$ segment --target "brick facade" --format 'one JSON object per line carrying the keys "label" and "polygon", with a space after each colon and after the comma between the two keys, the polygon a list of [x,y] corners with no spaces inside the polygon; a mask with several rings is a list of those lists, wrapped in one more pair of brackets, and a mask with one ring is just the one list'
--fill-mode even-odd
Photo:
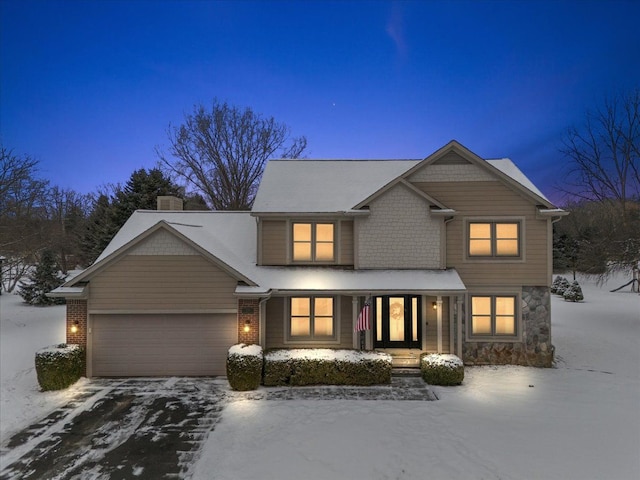
{"label": "brick facade", "polygon": [[[75,300],[67,299],[66,326],[66,343],[71,344],[77,344],[86,348],[87,342],[87,300]],[[72,329],[75,325],[77,328],[77,332],[73,334]]]}
{"label": "brick facade", "polygon": [[[238,342],[246,344],[259,344],[259,299],[238,299]],[[248,332],[245,331],[245,327],[248,327]]]}

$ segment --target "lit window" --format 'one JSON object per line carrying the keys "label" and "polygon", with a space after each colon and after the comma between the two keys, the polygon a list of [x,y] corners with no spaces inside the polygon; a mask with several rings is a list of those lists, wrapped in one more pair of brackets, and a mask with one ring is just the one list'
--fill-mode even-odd
{"label": "lit window", "polygon": [[476,336],[516,336],[516,296],[471,296],[471,335]]}
{"label": "lit window", "polygon": [[324,339],[334,336],[334,302],[332,297],[292,297],[290,304],[290,337],[304,337],[304,339],[310,339],[319,338]]}
{"label": "lit window", "polygon": [[516,257],[520,256],[520,224],[517,222],[470,222],[468,230],[469,244],[469,257]]}
{"label": "lit window", "polygon": [[334,260],[334,224],[330,223],[293,223],[293,260],[299,262],[309,262],[313,261],[324,262],[330,262]]}

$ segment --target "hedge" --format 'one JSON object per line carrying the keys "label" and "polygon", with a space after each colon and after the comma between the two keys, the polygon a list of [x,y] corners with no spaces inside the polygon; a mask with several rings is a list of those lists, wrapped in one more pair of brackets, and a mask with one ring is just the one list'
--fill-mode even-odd
{"label": "hedge", "polygon": [[35,356],[35,364],[38,383],[43,391],[58,390],[66,388],[76,382],[79,378],[85,374],[85,349],[78,345],[59,344],[47,347],[38,351]]}
{"label": "hedge", "polygon": [[263,382],[265,386],[271,386],[338,385],[358,385],[363,386],[379,384],[387,384],[391,382],[391,356],[383,353],[352,350],[310,349],[293,349],[289,350],[274,350],[266,353],[264,359],[264,367]]}
{"label": "hedge", "polygon": [[233,390],[241,391],[254,390],[258,388],[261,382],[263,363],[263,359],[262,348],[257,345],[251,345],[239,344],[233,346],[229,349],[226,363],[227,379],[230,385]]}
{"label": "hedge", "polygon": [[464,366],[462,360],[457,356],[450,354],[422,354],[420,363],[422,376],[425,382],[431,385],[439,385],[443,386],[460,385],[464,378]]}

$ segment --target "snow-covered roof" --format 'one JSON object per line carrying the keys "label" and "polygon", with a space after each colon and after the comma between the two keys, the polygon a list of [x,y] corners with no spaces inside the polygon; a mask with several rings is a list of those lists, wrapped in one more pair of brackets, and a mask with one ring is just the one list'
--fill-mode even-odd
{"label": "snow-covered roof", "polygon": [[350,211],[357,204],[421,161],[419,160],[272,160],[267,163],[252,209],[254,213],[330,213]]}
{"label": "snow-covered roof", "polygon": [[548,202],[551,203],[547,198],[515,164],[508,158],[501,159],[489,159],[485,161],[524,187]]}
{"label": "snow-covered roof", "polygon": [[316,267],[270,267],[262,266],[255,268],[252,278],[256,280],[259,286],[238,286],[235,292],[239,295],[256,295],[281,292],[303,292],[326,291],[347,293],[352,292],[390,293],[397,292],[462,292],[467,289],[455,269],[441,270],[347,270]]}

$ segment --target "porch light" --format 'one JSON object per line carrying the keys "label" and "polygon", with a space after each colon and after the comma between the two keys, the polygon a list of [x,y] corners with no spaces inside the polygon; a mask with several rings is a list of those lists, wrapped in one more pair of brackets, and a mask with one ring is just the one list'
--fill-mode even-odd
{"label": "porch light", "polygon": [[79,323],[76,319],[76,321],[74,321],[70,329],[71,333],[77,333],[79,328]]}
{"label": "porch light", "polygon": [[246,333],[250,332],[250,327],[251,323],[250,320],[246,320],[243,329],[243,331]]}
{"label": "porch light", "polygon": [[433,301],[435,302],[432,302],[432,306],[433,310],[437,310],[437,302]]}

